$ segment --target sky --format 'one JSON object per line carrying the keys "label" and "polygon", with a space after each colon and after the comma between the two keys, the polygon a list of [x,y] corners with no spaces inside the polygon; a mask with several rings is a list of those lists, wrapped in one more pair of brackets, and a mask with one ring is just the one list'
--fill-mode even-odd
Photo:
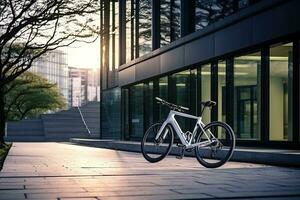
{"label": "sky", "polygon": [[70,67],[87,68],[100,68],[100,43],[99,39],[93,43],[89,44],[83,43],[77,43],[72,45],[72,47],[68,47],[66,51],[68,54],[68,64]]}

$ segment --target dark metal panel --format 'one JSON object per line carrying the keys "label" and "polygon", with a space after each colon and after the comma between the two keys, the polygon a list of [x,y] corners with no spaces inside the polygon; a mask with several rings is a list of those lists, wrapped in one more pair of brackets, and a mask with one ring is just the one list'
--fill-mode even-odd
{"label": "dark metal panel", "polygon": [[159,56],[145,61],[141,63],[138,63],[135,68],[136,72],[136,76],[135,79],[137,81],[145,79],[149,77],[149,75],[153,76],[161,74],[160,73],[160,58]]}
{"label": "dark metal panel", "polygon": [[119,61],[120,65],[124,64],[126,61],[126,35],[125,37],[126,31],[126,8],[125,10],[126,4],[126,0],[120,0],[119,3],[120,8],[119,21],[119,30],[120,34],[119,38]]}
{"label": "dark metal panel", "polygon": [[150,1],[152,2],[152,50],[158,49],[160,46],[160,0],[154,0]]}
{"label": "dark metal panel", "polygon": [[270,97],[269,90],[269,84],[270,74],[269,69],[270,71],[270,66],[269,59],[270,51],[269,47],[267,47],[262,49],[261,54],[261,103],[262,107],[261,114],[261,141],[266,144],[269,140],[269,123],[270,125],[269,118],[269,109],[270,111],[269,104]]}
{"label": "dark metal panel", "polygon": [[181,37],[185,36],[195,31],[195,0],[181,0]]}
{"label": "dark metal panel", "polygon": [[184,66],[185,66],[184,57],[185,52],[184,50],[184,46],[182,46],[172,50],[165,53],[160,56],[160,62],[161,72],[164,73],[166,72],[175,70]]}
{"label": "dark metal panel", "polygon": [[300,14],[299,10],[300,6],[300,1],[290,1],[290,2],[266,11],[258,15],[253,17],[253,30],[252,28],[253,36],[253,41],[256,43],[265,42],[263,41],[274,39],[291,33],[295,33],[296,31],[300,31]]}
{"label": "dark metal panel", "polygon": [[232,128],[234,125],[234,70],[234,61],[233,57],[226,59],[226,99],[226,123],[228,123]]}
{"label": "dark metal panel", "polygon": [[204,37],[189,43],[185,45],[185,56],[184,61],[185,59],[185,65],[191,65],[199,62],[208,58],[210,58],[214,56],[214,36],[212,35],[208,36],[206,36]]}
{"label": "dark metal panel", "polygon": [[238,50],[239,49],[244,48],[251,45],[252,41],[252,21],[250,18],[239,23],[226,28],[215,33],[215,56],[220,56],[227,53]]}
{"label": "dark metal panel", "polygon": [[300,74],[300,42],[299,40],[295,40],[293,44],[293,140],[294,142],[299,141],[300,119],[299,121],[300,108],[299,103],[300,105],[300,80],[299,82]]}
{"label": "dark metal panel", "polygon": [[[217,61],[213,61],[211,65],[211,73],[212,71],[211,80],[211,100],[217,102],[218,102],[218,65]],[[213,107],[212,106],[211,115],[211,121],[217,121],[218,119],[218,107],[217,105]]]}
{"label": "dark metal panel", "polygon": [[131,67],[119,72],[119,85],[125,85],[135,82],[135,66],[133,66]]}

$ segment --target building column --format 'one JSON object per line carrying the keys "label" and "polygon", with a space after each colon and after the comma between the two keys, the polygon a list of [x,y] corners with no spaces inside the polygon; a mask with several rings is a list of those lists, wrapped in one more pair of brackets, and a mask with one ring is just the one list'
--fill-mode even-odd
{"label": "building column", "polygon": [[119,34],[120,32],[119,39],[119,61],[120,65],[125,64],[126,62],[126,8],[126,0],[120,0],[119,3]]}
{"label": "building column", "polygon": [[262,104],[261,113],[261,139],[262,143],[268,143],[269,141],[269,134],[270,126],[269,128],[270,123],[269,118],[269,114],[270,110],[269,106],[270,94],[269,87],[270,75],[270,60],[269,55],[270,57],[270,51],[269,47],[266,47],[262,49],[261,56],[261,78],[260,76],[261,82],[261,106]]}
{"label": "building column", "polygon": [[300,74],[300,68],[299,70],[300,64],[300,42],[299,40],[295,40],[293,44],[293,142],[299,142],[300,121],[299,117],[300,109],[299,103],[300,105],[300,80],[299,82]]}
{"label": "building column", "polygon": [[181,37],[185,36],[195,31],[195,0],[181,0]]}
{"label": "building column", "polygon": [[160,46],[160,0],[152,0],[152,50],[158,49]]}

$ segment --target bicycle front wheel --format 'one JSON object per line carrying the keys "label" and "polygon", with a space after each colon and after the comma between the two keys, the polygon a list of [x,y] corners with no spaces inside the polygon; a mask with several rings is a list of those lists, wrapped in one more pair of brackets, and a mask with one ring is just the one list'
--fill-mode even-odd
{"label": "bicycle front wheel", "polygon": [[[195,149],[195,153],[198,161],[204,166],[208,168],[216,168],[221,166],[227,162],[231,157],[233,153],[235,146],[235,138],[234,133],[232,129],[228,124],[221,122],[216,121],[209,124],[204,127],[205,134],[202,130],[198,136],[196,142],[200,144]],[[203,142],[209,144],[202,147],[201,144]],[[211,142],[207,139],[209,138]]]}
{"label": "bicycle front wheel", "polygon": [[166,126],[162,132],[162,133],[158,139],[159,140],[155,140],[155,138],[160,129],[162,125],[161,123],[156,123],[149,127],[149,128],[144,135],[143,139],[141,143],[141,147],[142,153],[145,159],[150,162],[152,163],[160,161],[168,155],[171,149],[174,139],[174,137],[172,129],[169,125]]}

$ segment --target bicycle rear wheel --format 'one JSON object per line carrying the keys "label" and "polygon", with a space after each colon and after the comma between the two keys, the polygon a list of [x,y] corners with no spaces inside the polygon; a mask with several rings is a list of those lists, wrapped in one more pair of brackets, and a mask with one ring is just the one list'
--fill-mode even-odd
{"label": "bicycle rear wheel", "polygon": [[[195,153],[198,161],[204,166],[208,168],[216,168],[221,166],[227,162],[231,157],[233,153],[235,146],[235,139],[234,132],[228,124],[221,122],[216,121],[209,124],[204,127],[205,134],[202,130],[198,136],[196,142],[203,142],[208,141],[207,136],[213,141],[207,146],[203,147],[197,146],[195,149]],[[205,133],[208,134],[206,137]]]}
{"label": "bicycle rear wheel", "polygon": [[160,161],[168,155],[171,149],[174,139],[174,137],[172,129],[169,125],[166,126],[162,132],[161,136],[156,141],[155,138],[158,132],[162,125],[161,123],[156,123],[149,127],[149,128],[144,135],[143,139],[141,143],[141,147],[142,153],[145,159],[150,162],[152,163]]}

